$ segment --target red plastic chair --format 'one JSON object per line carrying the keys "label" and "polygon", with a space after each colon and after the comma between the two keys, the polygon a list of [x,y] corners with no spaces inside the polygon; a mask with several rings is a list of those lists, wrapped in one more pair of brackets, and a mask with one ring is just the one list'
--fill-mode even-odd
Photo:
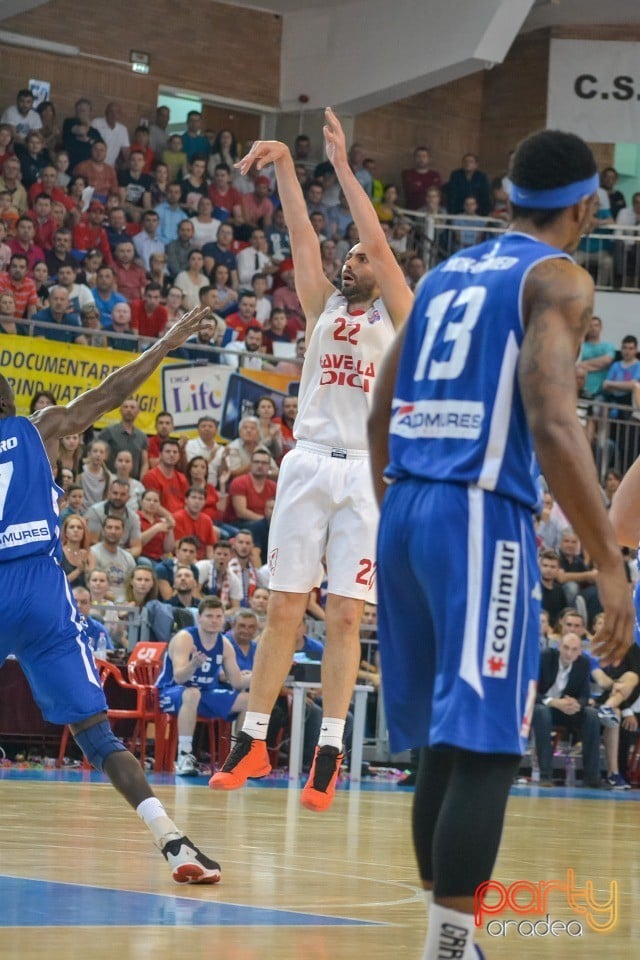
{"label": "red plastic chair", "polygon": [[143,689],[145,693],[146,717],[146,724],[153,723],[155,728],[155,751],[154,770],[158,772],[164,770],[164,754],[167,732],[166,734],[167,715],[160,712],[158,692],[156,681],[161,671],[168,643],[164,642],[141,642],[134,647],[127,665],[128,675],[130,683]]}
{"label": "red plastic chair", "polygon": [[[106,661],[99,660],[96,665],[108,704],[107,717],[113,728],[118,721],[130,721],[134,724],[132,732],[124,738],[129,749],[134,752],[136,744],[139,744],[139,759],[143,769],[146,756],[146,730],[149,714],[149,700],[147,688],[129,683],[123,679],[119,668]],[[61,740],[58,761],[59,765],[63,762],[70,731],[69,726],[65,726]],[[89,766],[86,759],[82,762],[85,767]]]}
{"label": "red plastic chair", "polygon": [[[178,740],[177,715],[164,713],[159,715],[162,719],[156,730],[156,772],[173,772]],[[230,752],[232,725],[229,721],[198,716],[196,726],[205,724],[207,728],[211,762],[212,768],[217,760],[222,764]]]}

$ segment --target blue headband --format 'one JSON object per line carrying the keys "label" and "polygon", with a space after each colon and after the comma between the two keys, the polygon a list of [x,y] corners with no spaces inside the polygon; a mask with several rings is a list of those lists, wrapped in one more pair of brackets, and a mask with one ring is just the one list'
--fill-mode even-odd
{"label": "blue headband", "polygon": [[599,186],[599,179],[597,173],[588,178],[556,188],[539,190],[523,187],[511,182],[509,189],[509,196],[512,203],[524,207],[536,209],[557,209],[570,206],[595,193]]}

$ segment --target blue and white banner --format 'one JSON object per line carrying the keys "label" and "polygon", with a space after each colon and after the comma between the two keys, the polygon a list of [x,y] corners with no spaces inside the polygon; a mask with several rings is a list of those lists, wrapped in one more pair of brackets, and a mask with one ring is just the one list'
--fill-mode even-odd
{"label": "blue and white banner", "polygon": [[568,130],[591,142],[638,142],[640,138],[640,44],[631,42],[567,40],[551,40],[548,85],[547,124],[549,128]]}

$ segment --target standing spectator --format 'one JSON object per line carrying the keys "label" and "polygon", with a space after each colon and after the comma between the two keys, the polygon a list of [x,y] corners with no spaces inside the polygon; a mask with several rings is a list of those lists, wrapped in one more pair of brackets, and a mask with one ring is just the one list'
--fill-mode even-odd
{"label": "standing spectator", "polygon": [[129,135],[126,127],[119,121],[123,111],[118,103],[111,102],[106,105],[104,118],[99,118],[94,121],[93,125],[107,145],[106,162],[115,167],[121,159],[127,161],[130,144]]}
{"label": "standing spectator", "polygon": [[611,212],[611,216],[615,221],[618,214],[626,205],[626,201],[622,192],[616,188],[618,177],[617,171],[612,167],[608,167],[602,170],[600,178],[601,186],[608,194],[609,202],[609,208]]}
{"label": "standing spectator", "polygon": [[149,129],[149,145],[154,154],[156,160],[160,161],[162,157],[163,151],[167,148],[169,139],[168,129],[170,118],[170,109],[165,106],[157,106],[155,121],[150,124]]}
{"label": "standing spectator", "polygon": [[42,126],[42,121],[37,111],[33,109],[34,97],[28,88],[19,89],[16,99],[16,105],[6,108],[0,119],[1,123],[8,124],[13,128],[14,136],[16,143],[24,143],[30,131],[39,131]]}
{"label": "standing spectator", "polygon": [[85,98],[80,98],[75,105],[75,116],[64,119],[62,131],[62,144],[68,154],[70,170],[75,170],[76,166],[90,157],[92,145],[102,139],[100,132],[92,124],[91,118],[92,108],[91,101]]}
{"label": "standing spectator", "polygon": [[177,439],[168,438],[161,443],[159,461],[156,467],[146,472],[142,478],[144,484],[147,489],[156,489],[160,495],[162,506],[173,514],[184,507],[188,484],[186,477],[176,469],[181,453],[180,445]]}
{"label": "standing spectator", "polygon": [[114,263],[113,268],[117,283],[118,291],[130,302],[142,298],[147,284],[147,279],[145,270],[135,262],[135,249],[132,240],[123,240],[116,247],[114,253]]}
{"label": "standing spectator", "polygon": [[135,223],[140,223],[144,211],[151,208],[151,188],[153,184],[153,178],[148,174],[143,172],[144,164],[144,153],[134,148],[130,153],[128,169],[118,174],[119,194],[121,203],[129,220]]}
{"label": "standing spectator", "polygon": [[614,361],[615,355],[615,346],[610,342],[601,340],[602,324],[600,317],[593,315],[590,321],[585,340],[581,348],[580,361],[586,373],[585,391],[591,397],[597,397],[601,395],[604,382],[607,377],[607,372]]}
{"label": "standing spectator", "polygon": [[466,198],[472,196],[476,198],[478,205],[478,215],[483,216],[488,216],[491,209],[491,196],[488,178],[479,168],[478,156],[473,153],[466,153],[462,159],[462,166],[451,173],[447,188],[447,209],[450,214],[456,215],[464,212],[464,202]]}
{"label": "standing spectator", "polygon": [[135,420],[139,416],[140,410],[138,403],[134,397],[129,397],[120,405],[120,422],[105,428],[98,434],[98,439],[107,444],[109,452],[107,462],[108,470],[114,470],[116,454],[122,450],[128,450],[133,458],[133,467],[132,474],[136,479],[143,480],[148,468],[148,440],[146,436],[135,424]]}
{"label": "standing spectator", "polygon": [[404,191],[405,205],[408,209],[419,210],[424,204],[427,191],[431,186],[440,187],[442,183],[440,173],[431,168],[431,156],[429,148],[425,146],[418,146],[414,152],[414,162],[413,167],[402,171],[402,182]]}
{"label": "standing spectator", "polygon": [[200,154],[204,156],[205,164],[211,152],[211,145],[208,139],[202,131],[202,115],[199,111],[193,110],[188,112],[187,117],[187,128],[182,135],[182,147],[187,157],[187,161],[190,163],[195,155]]}

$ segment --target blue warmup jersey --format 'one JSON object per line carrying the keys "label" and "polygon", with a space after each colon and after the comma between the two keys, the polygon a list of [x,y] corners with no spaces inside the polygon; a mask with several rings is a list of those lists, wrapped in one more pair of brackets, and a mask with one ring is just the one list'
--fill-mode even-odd
{"label": "blue warmup jersey", "polygon": [[517,381],[517,365],[524,333],[521,308],[524,283],[531,268],[543,260],[568,256],[560,251],[524,234],[508,233],[501,237],[462,251],[431,271],[420,285],[408,324],[394,394],[390,432],[390,462],[386,475],[396,479],[411,477],[472,485],[504,495],[534,509],[537,501],[533,446]]}
{"label": "blue warmup jersey", "polygon": [[58,499],[64,492],[56,485],[40,434],[32,423],[25,417],[9,417],[0,420],[0,563],[33,556],[54,556],[58,558],[61,554]]}
{"label": "blue warmup jersey", "polygon": [[[203,647],[198,628],[194,626],[186,628],[186,632],[192,637],[195,648],[206,655],[208,659],[200,666],[189,680],[180,686],[196,686],[204,690],[211,689],[215,686],[219,669],[222,664],[223,654],[223,634],[218,634],[214,647],[208,651]],[[162,689],[176,684],[173,672],[173,665],[168,652],[162,670],[156,682],[157,686]]]}
{"label": "blue warmup jersey", "polygon": [[23,417],[0,418],[0,574],[2,581],[0,592],[0,663],[13,652],[25,673],[41,711],[48,721],[59,724],[74,723],[105,711],[107,706],[88,642],[84,622],[73,599],[69,583],[58,561],[60,554],[58,499],[62,492],[56,485],[41,437],[31,422]]}

